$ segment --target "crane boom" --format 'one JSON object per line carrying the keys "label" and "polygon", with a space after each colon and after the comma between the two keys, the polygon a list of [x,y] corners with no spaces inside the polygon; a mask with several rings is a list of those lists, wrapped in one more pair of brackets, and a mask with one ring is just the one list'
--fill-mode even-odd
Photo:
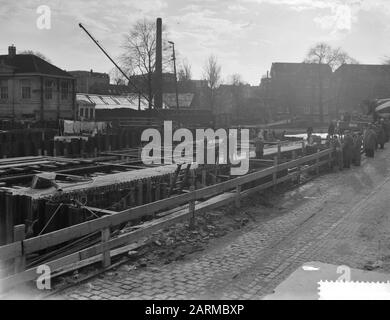
{"label": "crane boom", "polygon": [[106,56],[122,74],[128,81],[129,84],[143,97],[150,103],[152,104],[152,103],[147,96],[145,96],[142,92],[131,80],[126,74],[119,66],[110,56],[99,43],[88,31],[81,23],[79,23],[79,27],[85,31],[86,33],[92,40],[101,50]]}

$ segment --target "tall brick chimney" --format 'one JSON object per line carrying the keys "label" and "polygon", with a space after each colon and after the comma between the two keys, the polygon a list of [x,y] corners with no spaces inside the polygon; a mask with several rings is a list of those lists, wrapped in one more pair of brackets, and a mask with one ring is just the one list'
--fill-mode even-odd
{"label": "tall brick chimney", "polygon": [[156,23],[156,51],[155,60],[156,58],[155,65],[155,97],[154,95],[155,108],[160,109],[162,108],[162,53],[162,20],[161,18],[157,18]]}
{"label": "tall brick chimney", "polygon": [[16,55],[16,47],[13,45],[12,45],[8,47],[8,56],[12,58],[13,57]]}

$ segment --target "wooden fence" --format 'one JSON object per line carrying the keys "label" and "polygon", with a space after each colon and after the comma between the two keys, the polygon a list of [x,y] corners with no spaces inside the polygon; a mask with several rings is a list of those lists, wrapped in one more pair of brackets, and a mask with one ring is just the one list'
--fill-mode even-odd
{"label": "wooden fence", "polygon": [[[101,237],[101,243],[46,263],[44,264],[50,267],[52,274],[72,264],[86,265],[100,260],[105,268],[111,264],[111,258],[115,252],[118,253],[119,247],[135,242],[171,225],[182,222],[192,221],[196,213],[204,212],[233,202],[238,209],[240,205],[240,199],[254,192],[272,187],[283,182],[300,178],[301,174],[307,171],[315,171],[318,175],[321,166],[331,166],[332,158],[332,149],[327,149],[310,155],[295,159],[295,151],[291,161],[279,164],[276,156],[274,160],[273,166],[214,185],[195,190],[169,198],[117,212],[105,210],[106,215],[97,219],[28,239],[25,239],[24,225],[18,225],[14,227],[14,242],[0,247],[0,263],[13,264],[14,273],[0,279],[0,287],[4,290],[28,281],[35,280],[39,275],[35,266],[26,270],[26,259],[27,255],[67,243],[88,235],[100,233]],[[145,223],[137,230],[111,237],[111,228],[147,216],[154,215],[159,212],[185,205],[183,209]],[[96,207],[89,210],[100,211]],[[201,202],[198,201],[208,199]]]}

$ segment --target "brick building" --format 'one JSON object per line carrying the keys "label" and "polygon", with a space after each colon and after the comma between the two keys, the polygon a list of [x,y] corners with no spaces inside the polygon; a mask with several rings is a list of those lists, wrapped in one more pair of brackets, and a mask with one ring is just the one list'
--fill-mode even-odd
{"label": "brick building", "polygon": [[65,71],[32,54],[16,54],[16,47],[10,46],[6,55],[0,55],[0,117],[21,120],[39,120],[44,121],[57,120],[61,118],[69,119],[74,118],[76,106],[75,95],[75,80],[73,76]]}
{"label": "brick building", "polygon": [[348,112],[356,112],[360,113],[367,111],[363,102],[374,99],[390,98],[390,65],[381,65],[345,64],[340,67],[334,72],[332,84],[333,96],[333,101],[332,101],[339,113]]}
{"label": "brick building", "polygon": [[323,119],[327,121],[338,118],[343,112],[358,113],[367,113],[367,105],[370,100],[388,98],[390,97],[390,65],[344,64],[332,73],[330,66],[305,63],[272,63],[271,77],[267,83],[267,99],[272,110],[274,119],[294,118],[318,121],[320,113],[320,101],[322,101]]}
{"label": "brick building", "polygon": [[328,65],[324,65],[305,63],[273,63],[271,69],[270,74],[271,78],[269,86],[269,103],[272,110],[272,115],[275,120],[296,118],[314,121],[319,121],[321,117],[321,108],[324,121],[326,121],[331,117],[335,110],[331,108],[331,99],[332,95],[331,91],[332,71]]}
{"label": "brick building", "polygon": [[227,119],[233,124],[256,124],[265,123],[269,118],[269,114],[265,100],[262,94],[262,90],[260,86],[252,86],[248,84],[241,84],[237,85],[221,85],[216,91],[216,105],[215,103],[214,113]]}
{"label": "brick building", "polygon": [[79,93],[93,93],[95,92],[91,92],[91,88],[97,87],[97,86],[101,85],[106,86],[104,85],[109,85],[110,81],[110,76],[106,73],[101,73],[92,71],[94,70],[86,71],[82,71],[79,70],[75,71],[69,71],[70,74],[76,78],[76,92]]}

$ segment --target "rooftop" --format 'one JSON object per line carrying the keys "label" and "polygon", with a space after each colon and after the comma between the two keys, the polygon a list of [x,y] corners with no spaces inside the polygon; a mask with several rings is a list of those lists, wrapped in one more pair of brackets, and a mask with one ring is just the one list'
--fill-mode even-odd
{"label": "rooftop", "polygon": [[9,54],[4,55],[0,55],[0,66],[12,69],[12,73],[19,74],[24,74],[28,73],[41,74],[55,76],[73,78],[72,75],[37,56],[32,54],[16,54],[16,47],[9,47]]}

